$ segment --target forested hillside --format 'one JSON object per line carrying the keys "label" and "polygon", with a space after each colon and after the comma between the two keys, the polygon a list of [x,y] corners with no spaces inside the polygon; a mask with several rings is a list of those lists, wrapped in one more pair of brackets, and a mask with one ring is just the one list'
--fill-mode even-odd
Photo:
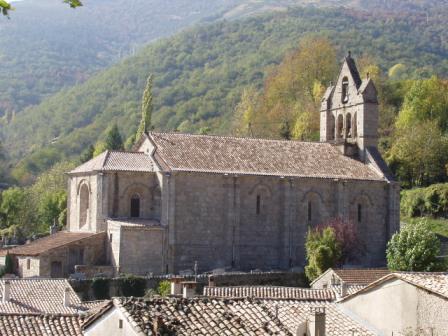
{"label": "forested hillside", "polygon": [[94,72],[110,65],[120,59],[135,52],[142,45],[164,36],[170,35],[206,17],[220,13],[241,2],[241,0],[192,1],[182,0],[133,0],[129,1],[119,0],[91,0],[83,1],[84,6],[72,10],[60,0],[25,0],[12,3],[16,10],[9,12],[10,18],[0,17],[0,60],[2,65],[0,69],[0,117],[7,114],[10,119],[13,113],[19,113],[24,107],[38,103],[43,98],[71,85],[85,81]]}
{"label": "forested hillside", "polygon": [[108,126],[117,121],[122,134],[126,137],[135,132],[138,123],[140,99],[148,73],[154,73],[154,124],[157,129],[197,132],[201,130],[217,133],[226,133],[230,131],[233,112],[245,87],[252,86],[259,89],[273,65],[278,64],[288,50],[297,47],[299,39],[308,34],[328,37],[341,57],[350,48],[355,56],[370,55],[385,72],[400,63],[400,78],[421,78],[436,74],[447,77],[448,71],[448,29],[445,25],[447,10],[438,9],[424,14],[418,12],[405,15],[382,15],[344,9],[293,8],[286,11],[248,18],[242,21],[222,22],[204,25],[150,45],[134,56],[93,77],[83,84],[65,90],[16,116],[3,131],[5,145],[14,162],[25,157],[16,170],[16,176],[22,178],[45,170],[55,162],[67,157],[76,156],[90,144],[94,144]]}

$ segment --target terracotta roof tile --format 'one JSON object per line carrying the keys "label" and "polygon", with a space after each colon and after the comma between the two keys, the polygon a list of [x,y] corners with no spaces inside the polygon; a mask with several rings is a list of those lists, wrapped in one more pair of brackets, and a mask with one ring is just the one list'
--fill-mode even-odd
{"label": "terracotta roof tile", "polygon": [[376,335],[375,333],[351,318],[339,309],[338,305],[334,303],[318,301],[294,301],[272,300],[263,300],[263,304],[267,306],[272,311],[276,312],[279,320],[293,333],[297,330],[298,326],[306,321],[312,308],[323,307],[325,308],[326,320],[325,318],[326,332],[326,336],[345,336],[352,335],[354,330],[354,335],[361,336],[372,336]]}
{"label": "terracotta roof tile", "polygon": [[98,235],[103,235],[104,233],[73,232],[61,231],[56,233],[36,240],[28,244],[23,245],[15,247],[9,250],[10,254],[22,256],[36,256],[48,251],[77,241]]}
{"label": "terracotta roof tile", "polygon": [[333,303],[322,301],[314,301],[259,299],[227,299],[199,297],[190,299],[172,298],[164,298],[147,300],[132,298],[114,299],[114,303],[137,329],[144,334],[151,334],[158,316],[162,332],[180,335],[296,335],[298,326],[307,320],[311,308],[325,307],[327,336],[348,336],[354,330],[356,335],[363,336],[373,336],[376,335],[347,316]]}
{"label": "terracotta roof tile", "polygon": [[341,280],[348,284],[364,285],[364,286],[369,284],[391,273],[389,270],[385,269],[333,269],[333,270]]}
{"label": "terracotta roof tile", "polygon": [[[72,288],[67,280],[63,279],[15,279],[3,280],[0,280],[0,314],[11,313],[32,313],[75,314],[80,312],[89,310],[92,305],[84,305]],[[3,303],[3,292],[5,281],[9,281],[10,285],[10,299]],[[68,288],[70,291],[70,306],[65,307],[63,303],[64,292]]]}
{"label": "terracotta roof tile", "polygon": [[379,174],[368,166],[358,161],[345,156],[339,152],[337,148],[328,143],[307,142],[229,137],[215,136],[194,135],[175,133],[150,133],[149,136],[156,146],[155,157],[161,167],[166,167],[173,171],[205,172],[218,173],[241,174],[327,178],[359,179],[368,180],[385,180]]}
{"label": "terracotta roof tile", "polygon": [[0,316],[0,335],[15,336],[82,336],[81,323],[82,319],[78,316],[68,315],[35,315],[13,314],[4,314]]}
{"label": "terracotta roof tile", "polygon": [[110,151],[106,151],[94,158],[71,171],[71,174],[101,171],[122,171],[145,172],[154,172],[154,164],[150,157],[144,153],[140,152]]}
{"label": "terracotta roof tile", "polygon": [[287,299],[306,300],[321,301],[319,300],[329,301],[334,300],[336,297],[334,290],[318,289],[312,289],[293,287],[262,286],[261,286],[237,286],[233,287],[204,287],[204,296],[238,298],[243,298],[247,297],[254,298],[270,298]]}
{"label": "terracotta roof tile", "polygon": [[448,298],[448,272],[442,273],[418,272],[401,272],[395,273],[393,275],[407,282],[415,285],[422,288]]}

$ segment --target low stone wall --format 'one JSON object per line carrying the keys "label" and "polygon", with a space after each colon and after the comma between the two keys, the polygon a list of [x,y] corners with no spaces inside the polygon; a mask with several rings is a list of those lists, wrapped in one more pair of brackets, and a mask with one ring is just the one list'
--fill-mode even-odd
{"label": "low stone wall", "polygon": [[83,274],[86,278],[91,278],[95,276],[97,274],[101,274],[109,278],[113,277],[115,270],[116,269],[112,266],[105,266],[101,265],[97,266],[93,265],[75,265],[75,273]]}
{"label": "low stone wall", "polygon": [[[191,275],[181,277],[186,281],[196,280],[198,283],[197,294],[202,296],[203,286],[245,286],[266,285],[277,286],[300,287],[309,287],[304,273],[296,272],[256,272],[252,273],[227,273],[214,275],[206,274],[201,274],[195,277]],[[83,300],[93,300],[97,299],[94,294],[92,286],[94,279],[89,279],[79,280],[71,279],[69,281],[73,288]],[[155,290],[161,281],[168,280],[174,275],[161,275],[163,276],[141,277],[139,279],[145,279],[147,290],[151,289]],[[113,278],[108,281],[109,291],[109,297],[123,296],[120,286],[120,278]]]}

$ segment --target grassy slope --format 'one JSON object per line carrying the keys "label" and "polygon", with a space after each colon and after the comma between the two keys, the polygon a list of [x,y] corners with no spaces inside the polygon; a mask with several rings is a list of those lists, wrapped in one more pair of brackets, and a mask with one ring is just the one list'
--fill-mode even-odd
{"label": "grassy slope", "polygon": [[[440,43],[440,38],[448,34],[446,26],[438,24],[439,15],[443,21],[444,13],[435,13],[433,23],[429,24],[420,15],[395,18],[361,14],[344,10],[324,10],[296,8],[286,12],[255,17],[235,22],[222,22],[193,29],[151,45],[132,57],[93,77],[83,84],[61,92],[19,115],[4,131],[6,147],[15,159],[32,154],[30,163],[47,155],[49,163],[63,156],[77,154],[87,145],[96,141],[98,137],[110,123],[117,122],[125,135],[132,133],[138,122],[141,94],[147,75],[151,72],[155,74],[155,126],[160,129],[175,129],[181,125],[184,131],[195,131],[204,126],[211,127],[214,132],[228,132],[231,114],[243,88],[248,85],[260,86],[269,66],[278,63],[288,49],[295,47],[299,38],[309,33],[329,36],[341,52],[351,49],[358,55],[363,52],[375,56],[385,70],[397,63],[404,63],[413,68],[424,67],[442,74],[448,74],[447,46]],[[52,145],[48,145],[56,136],[58,141]],[[41,147],[46,147],[46,153],[40,151]]]}

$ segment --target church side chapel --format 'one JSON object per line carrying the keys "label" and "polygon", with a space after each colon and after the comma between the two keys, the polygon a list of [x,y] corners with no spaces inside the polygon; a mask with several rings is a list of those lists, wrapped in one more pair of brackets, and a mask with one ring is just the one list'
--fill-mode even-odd
{"label": "church side chapel", "polygon": [[[399,185],[390,173],[377,148],[378,108],[377,92],[371,78],[361,78],[351,54],[345,58],[336,82],[328,88],[323,98],[320,113],[320,142],[310,142],[153,132],[145,133],[136,145],[134,152],[107,151],[69,172],[68,231],[49,236],[81,234],[102,237],[103,256],[90,264],[88,260],[77,260],[93,268],[101,264],[110,266],[114,275],[121,273],[148,274],[175,273],[192,268],[196,261],[200,272],[223,268],[246,271],[255,269],[268,270],[305,266],[305,240],[308,229],[332,218],[341,217],[349,219],[356,225],[360,236],[365,241],[366,251],[360,266],[376,267],[385,265],[385,246],[393,233],[399,229]],[[72,273],[67,260],[60,256],[64,275]],[[35,275],[43,275],[38,266]]]}

